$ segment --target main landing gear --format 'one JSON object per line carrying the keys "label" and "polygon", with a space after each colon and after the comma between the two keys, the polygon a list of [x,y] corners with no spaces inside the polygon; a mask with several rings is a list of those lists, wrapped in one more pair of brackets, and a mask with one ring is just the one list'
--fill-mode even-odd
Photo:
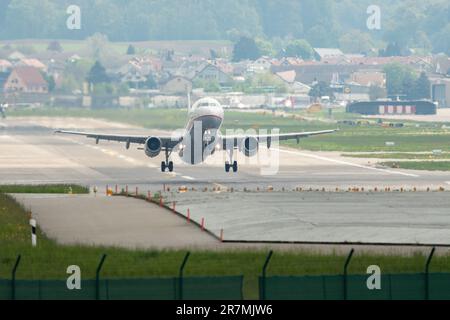
{"label": "main landing gear", "polygon": [[231,169],[232,169],[235,174],[238,170],[238,165],[237,161],[234,161],[232,164],[228,162],[225,163],[225,170],[228,174],[229,173]]}
{"label": "main landing gear", "polygon": [[162,162],[161,165],[161,170],[162,172],[166,172],[167,169],[169,172],[173,172],[174,168],[174,165],[172,161],[169,161],[170,154],[168,150],[166,148],[165,154],[165,158],[166,158],[165,162]]}
{"label": "main landing gear", "polygon": [[237,161],[233,161],[233,156],[234,150],[227,150],[227,153],[230,160],[225,163],[225,170],[228,174],[232,168],[234,173],[238,172],[238,165]]}

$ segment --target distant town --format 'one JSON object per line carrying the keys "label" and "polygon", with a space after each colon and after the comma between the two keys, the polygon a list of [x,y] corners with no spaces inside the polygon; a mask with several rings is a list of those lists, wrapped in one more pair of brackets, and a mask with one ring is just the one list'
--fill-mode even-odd
{"label": "distant town", "polygon": [[[37,107],[41,106],[101,108],[112,107],[143,108],[186,108],[188,94],[198,98],[209,96],[218,99],[225,107],[241,109],[250,108],[307,108],[317,104],[323,107],[345,106],[357,102],[384,101],[429,101],[439,108],[450,108],[450,58],[443,54],[389,56],[355,53],[347,54],[336,48],[313,48],[301,41],[295,41],[278,55],[265,56],[253,39],[242,37],[236,43],[207,41],[192,43],[188,41],[166,42],[141,42],[117,45],[109,41],[105,35],[96,34],[84,41],[3,41],[0,45],[0,102],[10,107]],[[386,108],[385,113],[411,113],[415,109],[405,108],[399,110]]]}

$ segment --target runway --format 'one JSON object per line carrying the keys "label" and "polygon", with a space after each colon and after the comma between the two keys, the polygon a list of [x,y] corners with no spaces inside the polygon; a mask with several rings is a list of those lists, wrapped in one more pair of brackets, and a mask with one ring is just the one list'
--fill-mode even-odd
{"label": "runway", "polygon": [[[401,189],[436,190],[441,187],[450,189],[450,173],[399,170],[380,167],[363,159],[342,157],[337,152],[315,152],[282,148],[273,150],[269,159],[261,158],[261,164],[248,164],[243,156],[239,157],[240,169],[239,173],[225,173],[224,168],[224,156],[218,151],[208,163],[198,166],[183,165],[174,155],[175,173],[160,173],[160,157],[151,160],[136,145],[127,150],[123,144],[103,142],[96,146],[95,141],[80,137],[53,135],[54,129],[66,129],[109,133],[154,135],[161,132],[97,120],[86,119],[32,118],[11,118],[1,122],[0,131],[0,184],[15,184],[74,183],[98,187],[102,195],[106,186],[124,188],[127,184],[131,191],[138,187],[141,192],[162,190],[164,185],[174,191],[183,186],[198,192],[185,194],[167,193],[168,199],[176,202],[182,212],[191,207],[194,219],[207,218],[208,227],[216,234],[225,228],[225,239],[233,241],[276,241],[318,243],[423,244],[450,245],[450,219],[447,214],[450,198],[446,192],[395,193],[372,195],[367,190]],[[234,193],[209,192],[204,194],[199,191],[206,188],[210,191],[218,188],[225,189],[235,189]],[[361,194],[342,192],[349,188],[356,188],[367,191]],[[321,191],[307,193],[291,192],[298,188]],[[256,189],[267,190],[270,186],[275,192],[256,194]],[[277,173],[267,175],[266,168],[275,167]],[[321,189],[333,192],[337,187],[340,193],[323,193]]]}
{"label": "runway", "polygon": [[256,161],[239,154],[240,170],[237,174],[224,172],[225,157],[222,152],[218,152],[205,164],[194,166],[184,165],[174,155],[175,173],[162,173],[159,168],[163,156],[153,159],[146,157],[143,151],[134,146],[128,151],[123,144],[111,142],[102,142],[96,146],[95,141],[80,137],[54,135],[52,130],[62,128],[89,131],[129,134],[157,134],[162,132],[141,129],[119,124],[113,124],[98,120],[33,118],[6,119],[0,129],[0,183],[78,183],[101,187],[114,184],[136,186],[153,190],[161,189],[163,184],[209,187],[220,185],[239,189],[272,186],[276,189],[302,187],[320,188],[381,187],[399,188],[404,187],[429,188],[450,187],[450,174],[439,172],[419,172],[379,168],[363,159],[344,158],[334,152],[312,152],[290,149],[281,149],[280,152],[272,151],[273,158],[279,160],[279,168],[275,175],[265,175],[263,171],[269,169],[267,165],[245,164],[246,161]]}

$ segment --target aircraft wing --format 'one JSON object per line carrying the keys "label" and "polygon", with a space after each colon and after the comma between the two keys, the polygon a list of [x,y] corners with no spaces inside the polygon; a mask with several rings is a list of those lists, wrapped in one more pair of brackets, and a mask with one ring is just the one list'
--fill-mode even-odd
{"label": "aircraft wing", "polygon": [[274,140],[283,141],[291,140],[295,140],[299,143],[300,139],[307,138],[313,136],[329,134],[339,131],[337,129],[335,130],[328,130],[308,132],[280,134],[256,135],[248,135],[226,136],[222,136],[224,149],[226,149],[225,145],[226,146],[230,145],[234,142],[234,146],[235,148],[241,145],[242,141],[247,138],[254,138],[261,142],[267,142],[269,146]]}
{"label": "aircraft wing", "polygon": [[[70,131],[58,130],[54,133],[61,134],[74,135],[83,136],[89,138],[95,139],[97,144],[102,140],[106,141],[110,141],[123,142],[127,144],[127,149],[132,144],[141,144],[139,145],[145,144],[149,136],[120,135],[114,134],[106,134],[96,133],[82,132]],[[163,149],[167,149],[170,150],[180,143],[182,139],[181,137],[176,139],[172,137],[157,137],[161,140]]]}

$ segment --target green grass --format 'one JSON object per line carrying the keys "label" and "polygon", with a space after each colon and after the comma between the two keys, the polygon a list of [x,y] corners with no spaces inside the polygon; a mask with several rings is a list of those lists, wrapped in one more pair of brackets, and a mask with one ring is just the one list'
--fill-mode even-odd
{"label": "green grass", "polygon": [[66,194],[70,193],[77,194],[89,194],[89,188],[82,186],[70,184],[71,185],[0,185],[0,193],[18,193],[41,194]]}
{"label": "green grass", "polygon": [[422,161],[424,162],[416,161],[401,161],[397,162],[385,162],[381,163],[382,165],[393,168],[398,168],[402,169],[415,170],[438,171],[450,171],[450,161]]}
{"label": "green grass", "polygon": [[358,158],[362,158],[385,159],[390,159],[411,160],[435,160],[450,159],[450,153],[444,153],[439,155],[435,155],[431,153],[356,153],[352,154],[342,154],[346,157]]}
{"label": "green grass", "polygon": [[[388,128],[372,124],[359,126],[339,125],[340,131],[336,133],[302,140],[300,147],[307,150],[316,151],[363,152],[429,152],[436,149],[450,152],[450,130],[443,128],[432,123],[421,123],[405,122],[405,128]],[[8,116],[44,116],[67,117],[86,117],[97,118],[140,126],[151,129],[173,130],[183,128],[186,121],[186,110],[163,109],[146,109],[136,110],[116,109],[104,110],[45,108],[43,109],[30,109],[12,110]],[[326,123],[320,120],[314,121],[306,121],[289,117],[275,117],[269,112],[264,114],[230,111],[226,111],[223,131],[225,134],[227,129],[266,129],[270,131],[275,128],[279,128],[281,133],[335,129],[338,125],[333,123]],[[298,148],[297,142],[289,142],[284,145]],[[394,147],[386,146],[386,142],[396,142]]]}
{"label": "green grass", "polygon": [[[131,250],[114,248],[81,246],[63,246],[48,238],[38,229],[38,248],[30,247],[30,234],[27,211],[8,195],[0,194],[0,278],[8,279],[18,253],[23,257],[17,273],[18,279],[67,279],[66,269],[70,265],[80,265],[84,279],[93,279],[100,257],[105,252],[108,256],[102,273],[103,277],[112,278],[174,277],[178,274],[179,267],[186,252],[180,251]],[[257,280],[265,260],[268,250],[235,250],[226,252],[194,251],[186,267],[186,276],[211,276],[244,275],[244,296],[248,299],[258,299],[258,289]],[[345,255],[335,254],[322,254],[309,251],[284,251],[275,253],[268,270],[268,275],[301,275],[342,274]],[[424,255],[418,253],[410,256],[378,255],[361,254],[355,256],[350,265],[350,274],[365,274],[368,266],[375,264],[380,266],[385,273],[415,273],[423,271],[426,259]],[[450,272],[450,255],[435,257],[431,267],[432,272]]]}

